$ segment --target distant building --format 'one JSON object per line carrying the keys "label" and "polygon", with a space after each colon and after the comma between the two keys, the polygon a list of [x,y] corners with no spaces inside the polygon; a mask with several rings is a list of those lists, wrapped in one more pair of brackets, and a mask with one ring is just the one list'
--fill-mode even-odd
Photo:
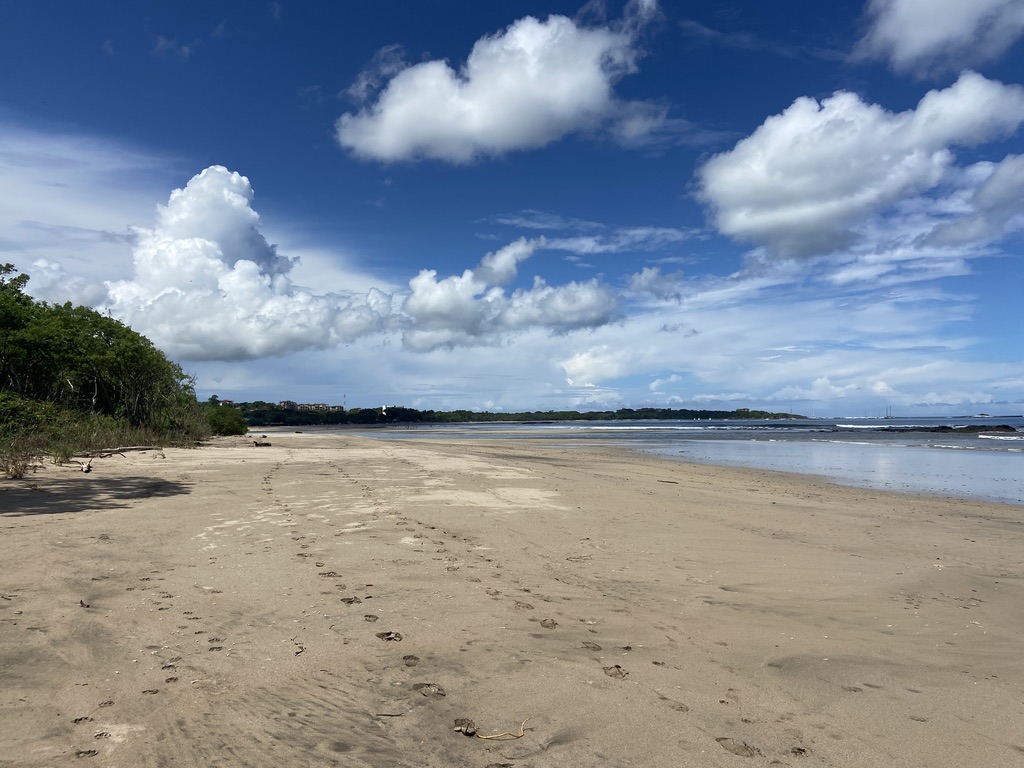
{"label": "distant building", "polygon": [[279,407],[286,410],[298,410],[299,407],[297,402],[289,400],[284,400],[279,402]]}

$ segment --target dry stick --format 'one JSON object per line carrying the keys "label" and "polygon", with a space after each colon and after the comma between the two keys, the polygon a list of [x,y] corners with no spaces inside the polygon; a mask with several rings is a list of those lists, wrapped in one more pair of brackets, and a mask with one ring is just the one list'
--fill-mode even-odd
{"label": "dry stick", "polygon": [[525,734],[525,724],[530,719],[529,717],[522,722],[519,734],[507,732],[489,736],[484,736],[478,733],[475,736],[480,739],[491,740],[501,739],[505,737],[509,737],[512,739],[517,739],[522,738]]}

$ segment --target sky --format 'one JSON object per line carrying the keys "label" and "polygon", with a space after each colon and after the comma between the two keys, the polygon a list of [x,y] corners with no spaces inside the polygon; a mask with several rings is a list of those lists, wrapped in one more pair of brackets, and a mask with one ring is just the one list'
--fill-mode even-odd
{"label": "sky", "polygon": [[27,290],[41,300],[94,306],[144,334],[194,378],[198,397],[448,410],[595,410],[649,407],[774,410],[818,416],[1021,414],[1024,407],[1024,0],[782,0],[575,2],[542,0],[327,3],[251,0],[66,2],[6,3],[0,28],[0,258],[31,277]]}

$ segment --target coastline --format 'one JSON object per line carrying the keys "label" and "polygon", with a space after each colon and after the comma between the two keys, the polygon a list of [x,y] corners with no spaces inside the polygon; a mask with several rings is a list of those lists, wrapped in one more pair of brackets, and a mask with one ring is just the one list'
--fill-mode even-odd
{"label": "coastline", "polygon": [[[879,766],[1010,765],[1024,754],[1019,638],[1024,628],[1024,507],[840,487],[814,477],[686,463],[604,446],[553,446],[546,440],[376,440],[338,432],[274,433],[260,449],[244,438],[220,439],[201,449],[130,454],[95,461],[91,475],[51,466],[23,481],[0,480],[0,563],[0,669],[6,683],[0,705],[0,765],[41,766],[77,759],[105,766],[174,765],[626,766],[837,765]],[[482,735],[524,731],[520,739],[482,740],[453,732],[455,718],[471,718]]]}

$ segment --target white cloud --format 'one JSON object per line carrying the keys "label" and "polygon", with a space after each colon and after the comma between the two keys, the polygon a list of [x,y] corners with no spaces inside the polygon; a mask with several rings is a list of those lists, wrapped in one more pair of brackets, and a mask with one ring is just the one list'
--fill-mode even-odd
{"label": "white cloud", "polygon": [[996,60],[1024,33],[1024,2],[1020,0],[871,0],[866,11],[871,20],[870,28],[858,47],[858,54],[865,57],[887,59],[897,71],[922,73],[946,70],[958,70]]}
{"label": "white cloud", "polygon": [[770,401],[827,401],[845,397],[855,392],[860,388],[855,384],[849,384],[842,386],[834,385],[828,376],[817,377],[807,388],[797,385],[789,385],[766,397]]}
{"label": "white cloud", "polygon": [[947,89],[928,92],[915,109],[896,114],[842,91],[820,102],[803,96],[782,113],[767,119],[754,133],[731,149],[712,158],[699,171],[700,197],[710,205],[717,227],[726,235],[767,246],[778,255],[807,255],[825,253],[850,245],[856,238],[852,227],[898,202],[934,188],[954,166],[953,146],[972,146],[1013,133],[1024,120],[1024,87],[1002,84],[968,71]]}
{"label": "white cloud", "polygon": [[157,225],[152,229],[135,229],[133,278],[108,283],[108,310],[146,335],[173,357],[187,360],[246,359],[280,355],[307,348],[323,349],[383,329],[389,300],[374,290],[359,300],[343,299],[335,294],[318,295],[295,288],[288,275],[292,262],[278,254],[259,231],[259,216],[252,208],[253,192],[247,178],[214,165],[193,178],[184,189],[173,190],[167,205],[158,207]]}
{"label": "white cloud", "polygon": [[641,271],[630,276],[629,281],[629,291],[634,294],[641,295],[649,295],[661,301],[680,301],[682,297],[680,282],[682,278],[682,273],[663,274],[659,267],[645,267]]}
{"label": "white cloud", "polygon": [[[596,280],[551,286],[538,277],[530,288],[505,289],[517,276],[519,264],[545,243],[544,239],[520,239],[484,256],[477,268],[439,279],[435,270],[423,270],[410,281],[404,297],[369,286],[370,276],[348,276],[321,266],[301,270],[264,238],[258,213],[252,207],[254,194],[248,178],[214,165],[192,178],[184,188],[172,191],[167,204],[159,207],[155,227],[134,229],[134,272],[129,279],[108,282],[105,309],[142,332],[174,358],[188,360],[242,360],[284,355],[307,349],[328,349],[369,336],[400,333],[404,348],[416,352],[463,346],[501,345],[512,335],[535,329],[557,334],[601,325],[613,319],[619,301],[616,293]],[[318,291],[295,284],[297,273],[314,278]],[[317,276],[341,277],[334,292],[322,292],[325,282]]]}
{"label": "white cloud", "polygon": [[599,383],[617,378],[626,374],[629,354],[624,350],[603,343],[572,355],[560,363],[565,373],[568,384],[576,386],[593,386]]}
{"label": "white cloud", "polygon": [[157,57],[168,58],[175,58],[181,61],[187,61],[199,46],[201,41],[195,39],[192,43],[186,44],[179,43],[177,40],[167,38],[159,34],[156,38],[153,49],[153,55]]}
{"label": "white cloud", "polygon": [[[636,70],[635,30],[656,11],[656,3],[648,1],[629,5],[626,20],[617,29],[609,26],[586,28],[563,16],[552,15],[545,21],[525,16],[501,32],[477,40],[464,65],[457,70],[444,61],[432,60],[403,68],[390,78],[374,103],[356,113],[346,113],[337,120],[336,135],[339,145],[361,157],[389,161],[431,158],[460,164],[517,150],[540,148],[573,132],[587,132],[623,119],[618,131],[633,143],[660,128],[665,115],[653,109],[619,102],[612,91],[617,80]],[[384,56],[352,86],[363,97],[395,69],[395,57]]]}
{"label": "white cloud", "polygon": [[683,380],[682,378],[676,374],[670,374],[668,377],[655,379],[650,383],[649,388],[652,392],[656,392],[662,389],[665,385],[677,383]]}
{"label": "white cloud", "polygon": [[596,281],[572,282],[553,288],[537,277],[531,289],[517,289],[508,296],[500,286],[516,278],[518,263],[531,256],[545,241],[522,238],[497,251],[486,255],[478,268],[438,280],[436,270],[423,270],[408,283],[411,291],[401,308],[410,323],[402,337],[407,348],[417,351],[466,345],[498,344],[507,334],[533,327],[542,327],[557,333],[602,325],[612,319],[618,303],[616,294]]}
{"label": "white cloud", "polygon": [[1024,155],[1010,155],[997,164],[986,163],[977,165],[978,169],[984,168],[988,175],[965,203],[967,214],[939,225],[929,237],[929,242],[940,245],[958,245],[991,242],[1012,232],[1024,230],[1024,209],[1020,206],[1024,196]]}

